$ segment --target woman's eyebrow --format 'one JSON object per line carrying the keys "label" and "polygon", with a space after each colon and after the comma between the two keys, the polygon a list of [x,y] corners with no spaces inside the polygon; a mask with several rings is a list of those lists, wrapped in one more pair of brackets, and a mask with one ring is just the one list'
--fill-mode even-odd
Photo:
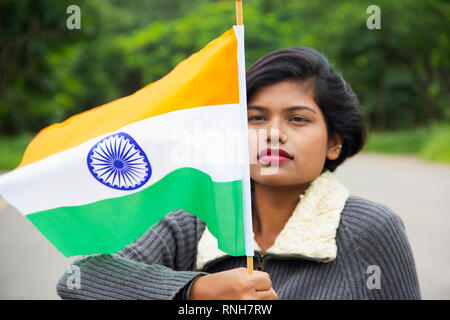
{"label": "woman's eyebrow", "polygon": [[267,111],[268,108],[259,106],[247,106],[248,111],[249,110],[253,110],[251,109],[256,110],[263,111]]}
{"label": "woman's eyebrow", "polygon": [[[284,113],[286,113],[298,110],[306,110],[316,113],[316,112],[313,108],[306,106],[293,106],[283,110]],[[264,111],[268,111],[268,108],[260,106],[248,106],[247,110],[255,110]]]}
{"label": "woman's eyebrow", "polygon": [[306,110],[310,111],[314,113],[316,113],[316,112],[313,108],[306,106],[294,106],[283,110],[283,112],[287,113],[293,111],[302,110]]}

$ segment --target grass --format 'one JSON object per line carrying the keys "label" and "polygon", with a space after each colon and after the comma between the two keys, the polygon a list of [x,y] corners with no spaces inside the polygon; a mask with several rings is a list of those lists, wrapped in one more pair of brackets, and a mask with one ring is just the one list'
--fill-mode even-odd
{"label": "grass", "polygon": [[[414,155],[426,160],[446,163],[450,163],[450,123],[437,123],[431,126],[415,129],[391,132],[373,132],[369,135],[369,139],[364,151],[393,154],[403,154]],[[0,136],[0,171],[8,171],[13,169],[19,165],[26,147],[33,137],[31,134],[25,134],[13,137],[5,136]]]}
{"label": "grass", "polygon": [[446,163],[450,163],[450,123],[435,123],[432,126],[400,131],[382,132],[372,132],[369,136],[368,143],[364,150],[365,151],[381,153],[413,155],[417,156],[425,160]]}
{"label": "grass", "polygon": [[443,126],[437,130],[433,133],[429,142],[425,144],[421,150],[420,155],[423,158],[427,160],[445,162],[450,163],[450,124],[445,125],[447,126]]}

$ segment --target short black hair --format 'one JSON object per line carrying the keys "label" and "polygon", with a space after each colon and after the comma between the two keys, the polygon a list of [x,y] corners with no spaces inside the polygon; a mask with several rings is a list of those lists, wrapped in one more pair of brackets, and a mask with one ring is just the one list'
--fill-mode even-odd
{"label": "short black hair", "polygon": [[349,84],[343,79],[342,75],[333,69],[325,56],[316,50],[306,47],[292,47],[271,52],[256,61],[246,72],[247,90],[247,100],[250,101],[257,90],[262,87],[286,80],[296,80],[302,83],[310,85],[313,91],[314,100],[321,110],[325,119],[329,138],[337,133],[343,140],[342,147],[339,157],[335,160],[326,159],[323,170],[327,169],[332,172],[347,158],[362,150],[366,142],[367,132],[359,100]]}

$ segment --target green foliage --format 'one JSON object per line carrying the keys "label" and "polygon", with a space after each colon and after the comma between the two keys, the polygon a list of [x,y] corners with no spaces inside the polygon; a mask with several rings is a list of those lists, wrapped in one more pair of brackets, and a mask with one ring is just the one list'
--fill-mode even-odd
{"label": "green foliage", "polygon": [[415,155],[427,160],[441,162],[450,163],[450,124],[443,122],[436,122],[429,126],[413,129],[396,131],[372,132],[369,137],[367,145],[363,151],[373,152],[395,154],[406,154]]}
{"label": "green foliage", "polygon": [[364,151],[395,154],[419,154],[424,145],[428,141],[430,134],[430,130],[426,128],[414,129],[397,131],[371,132],[368,139],[368,143],[364,149]]}
{"label": "green foliage", "polygon": [[430,138],[420,151],[420,155],[423,159],[440,162],[445,162],[450,163],[450,126],[448,123],[440,126],[433,126],[433,133]]}
{"label": "green foliage", "polygon": [[33,135],[25,133],[14,137],[8,136],[0,136],[0,172],[5,171],[11,170],[17,167],[20,163],[23,155],[25,151],[26,147],[31,140]]}
{"label": "green foliage", "polygon": [[[193,0],[189,1],[169,0],[162,1],[150,0],[103,0],[99,1],[73,0],[3,0],[0,5],[0,133],[10,135],[38,131],[49,124],[62,121],[72,115],[130,94],[170,72],[178,63],[230,28],[235,22],[235,8],[233,0]],[[447,1],[407,0],[398,1],[386,0],[375,1],[381,9],[381,30],[368,30],[366,26],[367,8],[373,2],[354,0],[318,0],[314,1],[298,0],[244,0],[244,20],[246,27],[246,62],[248,67],[259,58],[272,50],[295,46],[310,46],[324,53],[352,86],[360,98],[366,118],[374,129],[400,129],[423,126],[437,119],[445,121],[450,120],[449,95],[449,31],[450,5]],[[66,9],[71,3],[81,7],[81,30],[68,30],[65,25],[67,17]]]}

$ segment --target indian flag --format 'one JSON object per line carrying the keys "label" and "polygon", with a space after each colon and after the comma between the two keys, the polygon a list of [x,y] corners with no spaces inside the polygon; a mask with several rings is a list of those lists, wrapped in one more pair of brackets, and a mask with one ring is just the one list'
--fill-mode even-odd
{"label": "indian flag", "polygon": [[[248,224],[250,210],[244,42],[244,27],[240,25],[234,27],[179,64],[168,74],[131,95],[81,113],[43,129],[29,144],[18,168],[0,177],[0,194],[32,222],[50,242],[66,256],[116,252],[138,238],[170,212],[177,209],[183,209],[199,217],[218,240],[219,248],[232,255],[253,255],[251,227],[244,226],[244,214]],[[244,227],[247,234],[247,249],[245,245]]]}

